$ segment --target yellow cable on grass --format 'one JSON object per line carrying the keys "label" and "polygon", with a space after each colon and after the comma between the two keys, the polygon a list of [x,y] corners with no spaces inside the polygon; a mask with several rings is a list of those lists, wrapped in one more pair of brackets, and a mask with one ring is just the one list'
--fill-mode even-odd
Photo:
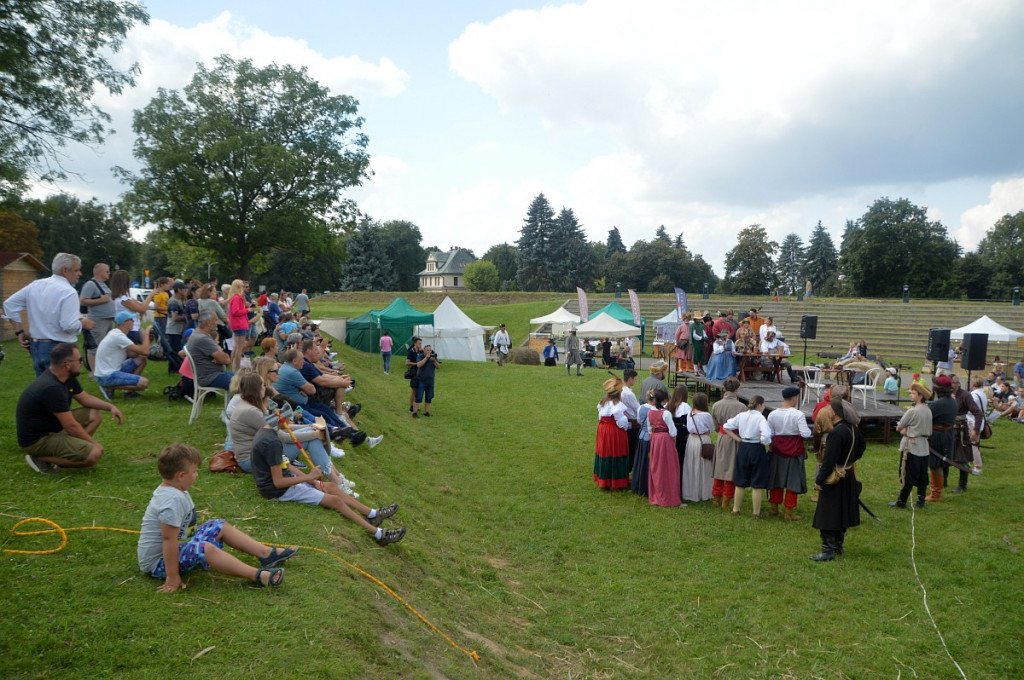
{"label": "yellow cable on grass", "polygon": [[[68,542],[67,532],[76,531],[107,531],[137,535],[140,531],[120,528],[89,526],[83,527],[65,528],[46,518],[33,517],[21,520],[12,527],[11,532],[14,537],[23,537],[54,533],[59,534],[61,541],[58,547],[46,550],[19,550],[3,548],[2,552],[14,554],[31,555],[45,555],[54,554],[63,550]],[[374,583],[412,612],[418,619],[443,638],[454,648],[467,655],[475,662],[479,662],[481,656],[475,651],[466,649],[460,646],[434,624],[415,609],[391,588],[379,579],[355,565],[324,549],[310,546],[298,546],[303,549],[324,554],[342,563]],[[19,529],[22,525],[33,522],[45,524],[53,528],[31,531]],[[265,545],[280,547],[289,547],[282,544],[265,543]]]}

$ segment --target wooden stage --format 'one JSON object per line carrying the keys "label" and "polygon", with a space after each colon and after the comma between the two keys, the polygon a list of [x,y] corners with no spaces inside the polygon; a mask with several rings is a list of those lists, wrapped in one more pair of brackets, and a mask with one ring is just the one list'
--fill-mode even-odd
{"label": "wooden stage", "polygon": [[[880,428],[883,443],[888,444],[890,440],[890,433],[904,413],[905,409],[884,401],[879,392],[877,405],[873,403],[869,395],[867,407],[862,405],[860,399],[853,402],[861,419],[860,429],[866,435],[876,428]],[[741,402],[746,403],[752,396],[759,395],[764,398],[767,410],[779,408],[783,405],[782,390],[791,384],[749,379],[745,382],[741,382],[738,397]],[[684,384],[692,391],[704,391],[715,401],[723,394],[722,381],[711,381],[704,377],[686,371],[670,373],[666,376],[667,384],[673,387],[678,384]],[[810,422],[816,401],[811,394],[811,399],[800,408]]]}

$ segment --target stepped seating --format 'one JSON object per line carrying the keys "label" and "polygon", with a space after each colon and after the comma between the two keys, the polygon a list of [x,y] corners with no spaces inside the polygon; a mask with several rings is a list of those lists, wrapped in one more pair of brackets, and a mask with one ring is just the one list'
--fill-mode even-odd
{"label": "stepped seating", "polygon": [[[803,353],[803,341],[798,337],[803,314],[818,315],[817,338],[807,342],[807,353],[840,355],[846,352],[850,342],[866,340],[870,354],[881,354],[888,361],[900,360],[915,365],[924,365],[929,329],[933,327],[959,328],[984,315],[1011,329],[1024,331],[1024,307],[1014,307],[1007,303],[950,301],[925,302],[905,304],[898,300],[834,300],[824,301],[768,300],[739,297],[713,296],[706,301],[695,295],[689,299],[690,308],[708,310],[715,316],[719,310],[730,308],[737,313],[757,306],[761,317],[771,316],[795,356]],[[645,317],[647,344],[654,336],[653,322],[675,309],[675,298],[670,296],[640,295],[641,314]],[[1024,350],[1013,343],[989,343],[987,360],[991,363],[996,355],[1011,364],[1024,354]],[[588,297],[590,309],[595,310],[614,300],[613,295]],[[578,302],[574,296],[563,305],[571,312],[578,313]],[[616,301],[628,309],[630,300],[624,297]]]}

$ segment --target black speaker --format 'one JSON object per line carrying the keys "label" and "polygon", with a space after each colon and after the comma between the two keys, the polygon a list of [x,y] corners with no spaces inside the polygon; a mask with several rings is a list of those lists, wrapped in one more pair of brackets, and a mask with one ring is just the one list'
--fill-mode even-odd
{"label": "black speaker", "polygon": [[818,315],[803,315],[801,319],[800,334],[800,339],[816,339],[816,331],[818,319]]}
{"label": "black speaker", "polygon": [[950,328],[930,328],[929,333],[927,355],[926,357],[928,361],[932,361],[945,362],[949,360],[950,332]]}
{"label": "black speaker", "polygon": [[964,334],[961,346],[961,369],[969,371],[984,371],[986,364],[988,334],[972,333],[974,334]]}

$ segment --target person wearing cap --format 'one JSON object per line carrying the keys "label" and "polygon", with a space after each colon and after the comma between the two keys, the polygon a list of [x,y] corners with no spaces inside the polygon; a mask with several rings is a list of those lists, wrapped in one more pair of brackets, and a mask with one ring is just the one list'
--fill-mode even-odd
{"label": "person wearing cap", "polygon": [[795,513],[799,495],[807,492],[805,464],[806,455],[804,439],[811,439],[811,431],[807,425],[806,416],[796,407],[799,401],[800,391],[797,387],[789,386],[782,390],[783,406],[772,411],[767,419],[772,439],[770,448],[769,473],[770,477],[769,516],[779,516],[779,506],[785,504],[784,519],[798,522],[803,518]]}
{"label": "person wearing cap", "polygon": [[895,367],[889,367],[885,369],[888,374],[883,385],[883,391],[886,397],[898,398],[899,394],[899,380],[897,376],[897,371]]}
{"label": "person wearing cap", "polygon": [[[830,561],[843,554],[846,529],[860,525],[859,504],[859,484],[853,464],[862,457],[866,447],[866,442],[855,425],[848,421],[845,409],[846,403],[841,399],[833,398],[828,408],[822,411],[830,413],[833,427],[826,441],[822,464],[815,477],[815,489],[820,493],[813,520],[813,527],[819,530],[821,539],[821,552],[810,557],[814,561]],[[835,484],[825,483],[834,470],[846,472]]]}
{"label": "person wearing cap", "polygon": [[640,392],[645,395],[655,388],[664,388],[667,394],[670,393],[664,381],[668,368],[668,363],[663,360],[657,360],[650,365],[649,370],[651,375],[642,382]]}
{"label": "person wearing cap", "polygon": [[615,490],[629,488],[629,448],[627,432],[629,424],[626,414],[626,407],[621,402],[621,395],[624,384],[620,378],[614,376],[603,383],[605,395],[597,405],[599,418],[594,459],[594,480],[602,490]]}
{"label": "person wearing cap", "polygon": [[142,328],[141,343],[134,343],[128,336],[139,316],[134,312],[122,310],[115,315],[114,326],[97,348],[94,376],[105,399],[112,400],[116,390],[125,390],[127,399],[140,397],[139,392],[148,388],[149,380],[141,375],[147,363],[150,346],[149,326]]}
{"label": "person wearing cap", "polygon": [[582,376],[581,368],[583,365],[583,360],[581,355],[580,342],[575,329],[572,329],[566,338],[564,351],[566,360],[567,375],[571,375],[571,367],[576,365],[576,376]]}
{"label": "person wearing cap", "polygon": [[494,344],[497,350],[497,362],[499,366],[503,366],[508,356],[511,345],[511,341],[508,333],[506,329],[506,325],[502,323],[499,328],[493,339]]}
{"label": "person wearing cap", "polygon": [[[934,400],[928,404],[932,414],[932,434],[929,439],[930,449],[952,460],[955,454],[954,428],[957,415],[957,402],[952,396],[953,386],[950,378],[944,375],[936,377],[933,381]],[[930,492],[926,498],[926,502],[941,502],[943,490],[946,484],[949,464],[933,453],[928,460],[930,484]]]}
{"label": "person wearing cap", "polygon": [[[774,330],[769,330],[764,339],[760,342],[759,349],[762,354],[779,357],[783,357],[790,356],[791,352],[787,344],[778,338]],[[779,360],[781,368],[785,369],[787,373],[791,383],[795,384],[798,381],[790,361],[783,358]],[[772,368],[772,359],[763,356],[762,360],[768,368]]]}
{"label": "person wearing cap", "polygon": [[712,356],[707,365],[706,376],[708,380],[719,381],[737,374],[737,364],[735,356],[736,346],[733,341],[729,339],[729,332],[725,330],[720,330],[712,347]]}
{"label": "person wearing cap", "polygon": [[906,508],[911,491],[916,486],[918,491],[917,508],[925,508],[928,479],[929,437],[932,433],[932,416],[927,404],[927,391],[919,385],[914,384],[908,389],[913,406],[904,413],[896,428],[902,436],[899,449],[901,454],[900,471],[899,477],[902,486],[897,500],[889,503],[889,507]]}
{"label": "person wearing cap", "polygon": [[[950,379],[952,387],[952,396],[957,406],[957,414],[954,425],[955,455],[954,460],[963,464],[970,464],[973,460],[973,447],[979,442],[981,429],[985,415],[983,411],[970,393],[962,388],[959,376],[953,375]],[[967,492],[967,484],[970,474],[967,470],[960,469],[958,486],[950,490],[951,494]]]}

